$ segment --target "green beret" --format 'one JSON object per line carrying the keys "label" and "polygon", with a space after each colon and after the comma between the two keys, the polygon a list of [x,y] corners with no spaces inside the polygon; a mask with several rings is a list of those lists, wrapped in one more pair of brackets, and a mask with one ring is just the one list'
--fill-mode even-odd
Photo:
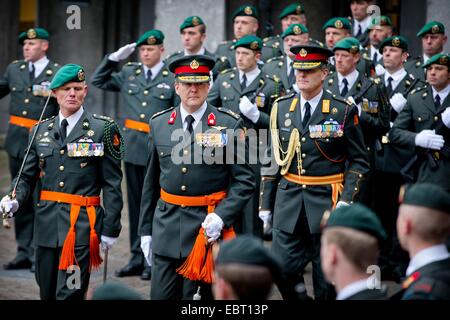
{"label": "green beret", "polygon": [[239,47],[243,47],[256,51],[261,51],[262,47],[262,42],[261,38],[258,37],[253,35],[248,35],[243,37],[236,42],[233,47],[235,49]]}
{"label": "green beret", "polygon": [[416,183],[405,190],[403,198],[400,203],[411,205],[429,208],[444,212],[445,213],[450,214],[450,194],[446,190],[439,186],[431,183]]}
{"label": "green beret", "polygon": [[257,9],[253,6],[249,5],[244,5],[240,7],[233,13],[232,18],[233,22],[237,16],[249,16],[259,19],[258,13]]}
{"label": "green beret", "polygon": [[80,65],[72,64],[66,64],[58,70],[53,78],[49,88],[50,90],[56,89],[64,85],[69,82],[81,82],[85,81],[85,74],[84,70]]}
{"label": "green beret", "polygon": [[337,50],[344,50],[349,52],[353,54],[360,52],[360,48],[361,44],[359,40],[353,37],[347,37],[337,42],[333,48],[333,53]]}
{"label": "green beret", "polygon": [[352,27],[349,19],[344,17],[337,17],[329,20],[325,23],[322,29],[323,30],[325,30],[330,27],[333,28],[340,29],[344,29],[351,30]]}
{"label": "green beret", "polygon": [[293,66],[294,69],[301,70],[309,70],[317,68],[324,64],[327,65],[329,57],[334,56],[333,52],[325,48],[315,44],[313,45],[303,45],[295,46],[291,47],[290,51],[295,55]]}
{"label": "green beret", "polygon": [[193,27],[195,27],[199,25],[204,25],[204,23],[202,19],[198,16],[191,16],[187,18],[186,18],[180,27],[180,32],[186,28]]}
{"label": "green beret", "polygon": [[288,36],[291,35],[298,35],[306,33],[308,33],[308,30],[304,25],[300,24],[292,24],[283,32],[281,36],[283,39]]}
{"label": "green beret", "polygon": [[115,282],[107,282],[96,289],[93,294],[92,300],[143,300],[142,296],[138,292],[127,286],[121,283]]}
{"label": "green beret", "polygon": [[187,83],[202,83],[210,81],[210,71],[214,68],[215,64],[215,60],[208,56],[204,55],[190,55],[186,56],[183,56],[176,59],[171,62],[168,67],[171,72],[175,74],[176,79],[180,82]]}
{"label": "green beret", "polygon": [[421,67],[426,68],[432,65],[433,64],[437,64],[447,66],[449,69],[450,71],[450,55],[448,54],[441,53],[433,56]]}
{"label": "green beret", "polygon": [[221,244],[215,263],[216,265],[220,265],[234,263],[249,265],[262,266],[269,268],[276,279],[280,274],[280,266],[278,261],[264,245],[262,240],[251,235],[241,235],[229,241],[225,241]]}
{"label": "green beret", "polygon": [[387,16],[380,16],[372,19],[369,24],[368,28],[371,29],[375,26],[388,26],[392,27],[393,25],[391,19]]}
{"label": "green beret", "polygon": [[289,15],[300,15],[305,13],[304,6],[298,3],[296,4],[294,3],[284,8],[279,17],[280,20]]}
{"label": "green beret", "polygon": [[146,32],[137,40],[136,44],[139,48],[140,45],[155,45],[162,44],[164,41],[164,34],[160,30],[154,29]]}
{"label": "green beret", "polygon": [[49,38],[49,34],[46,29],[40,28],[32,28],[28,30],[28,31],[20,33],[19,38],[19,42],[22,46],[24,42],[24,41],[28,39],[41,39],[48,40]]}
{"label": "green beret", "polygon": [[403,49],[403,51],[408,51],[408,42],[406,38],[402,36],[393,36],[387,38],[382,41],[379,47],[379,51],[382,55],[383,51],[383,48],[387,46],[397,47]]}
{"label": "green beret", "polygon": [[440,33],[445,34],[445,29],[444,25],[440,22],[436,21],[433,21],[426,23],[422,29],[417,33],[417,37],[422,37],[427,34],[431,33],[432,34],[438,34]]}
{"label": "green beret", "polygon": [[344,227],[353,229],[367,233],[377,238],[380,242],[387,239],[387,235],[377,215],[369,208],[359,203],[357,203],[347,206],[342,206],[332,211],[325,226],[326,228],[335,227]]}

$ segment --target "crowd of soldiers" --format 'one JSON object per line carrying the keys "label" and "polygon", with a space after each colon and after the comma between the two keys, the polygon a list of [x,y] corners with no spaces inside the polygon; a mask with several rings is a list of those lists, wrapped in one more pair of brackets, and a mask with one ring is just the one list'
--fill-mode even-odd
{"label": "crowd of soldiers", "polygon": [[[123,205],[121,186],[123,160],[128,199],[130,260],[114,274],[118,277],[137,276],[151,281],[151,299],[266,299],[274,282],[285,300],[307,299],[303,277],[307,264],[312,263],[314,299],[388,299],[386,289],[368,286],[368,268],[377,264],[381,269],[381,280],[403,283],[403,290],[391,297],[407,299],[450,299],[450,255],[447,248],[450,228],[450,55],[442,51],[447,39],[444,25],[437,21],[427,22],[416,36],[421,39],[423,52],[417,59],[408,55],[408,39],[396,33],[388,15],[374,18],[367,14],[371,0],[352,0],[350,5],[353,18],[335,17],[323,24],[325,44],[309,37],[305,8],[297,2],[285,7],[279,17],[283,34],[262,39],[257,36],[259,17],[256,7],[244,4],[233,13],[234,38],[219,45],[215,54],[205,50],[206,26],[200,16],[186,17],[179,29],[184,50],[165,55],[163,32],[155,29],[145,32],[138,40],[104,56],[89,82],[100,89],[121,93],[125,118],[122,128],[111,118],[90,113],[84,102],[87,93],[87,81],[83,66],[76,64],[59,65],[46,56],[50,36],[44,28],[32,28],[18,36],[25,59],[12,62],[0,80],[0,97],[11,95],[9,126],[5,144],[13,180],[9,192],[0,202],[4,217],[14,217],[18,253],[4,268],[8,270],[29,268],[35,273],[42,299],[83,299],[88,288],[90,272],[102,264],[101,250],[111,250],[121,231],[120,217]],[[81,269],[81,288],[67,288],[68,269],[75,264]],[[124,62],[137,49],[140,62]],[[262,239],[271,240],[270,253],[262,244]],[[244,146],[243,154],[235,151]]]}

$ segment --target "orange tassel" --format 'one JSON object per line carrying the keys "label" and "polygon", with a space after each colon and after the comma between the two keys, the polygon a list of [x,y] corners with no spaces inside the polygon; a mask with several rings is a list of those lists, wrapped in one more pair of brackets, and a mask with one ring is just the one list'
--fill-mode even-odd
{"label": "orange tassel", "polygon": [[193,281],[200,280],[200,276],[208,245],[204,233],[204,229],[200,227],[200,230],[193,247],[189,255],[186,259],[184,263],[176,270],[180,275]]}
{"label": "orange tassel", "polygon": [[103,261],[100,255],[99,246],[99,242],[98,237],[95,231],[95,230],[92,229],[90,233],[90,258],[89,271],[98,269]]}
{"label": "orange tassel", "polygon": [[76,237],[75,228],[71,226],[66,237],[61,253],[60,261],[59,266],[59,270],[65,270],[70,266],[74,265],[75,260],[75,241]]}

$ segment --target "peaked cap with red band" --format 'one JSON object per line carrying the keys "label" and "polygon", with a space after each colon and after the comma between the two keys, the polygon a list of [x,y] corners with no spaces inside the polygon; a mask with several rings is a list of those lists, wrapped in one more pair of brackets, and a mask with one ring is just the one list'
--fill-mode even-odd
{"label": "peaked cap with red band", "polygon": [[294,46],[289,50],[296,55],[294,59],[293,65],[294,69],[303,70],[309,70],[314,69],[319,67],[323,64],[328,64],[329,57],[334,56],[333,52],[325,48],[317,46],[311,46],[302,45],[298,46]]}
{"label": "peaked cap with red band", "polygon": [[190,55],[181,57],[171,62],[168,67],[171,72],[175,74],[175,76],[179,82],[190,83],[195,83],[210,82],[210,71],[214,68],[215,62],[213,59],[208,56],[204,55]]}

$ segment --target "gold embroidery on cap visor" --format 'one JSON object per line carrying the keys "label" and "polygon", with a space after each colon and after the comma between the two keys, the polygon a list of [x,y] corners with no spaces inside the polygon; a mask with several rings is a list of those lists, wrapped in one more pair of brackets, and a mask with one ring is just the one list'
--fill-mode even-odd
{"label": "gold embroidery on cap visor", "polygon": [[257,41],[253,41],[250,45],[250,48],[253,50],[257,50],[258,48],[258,43]]}
{"label": "gold embroidery on cap visor", "polygon": [[300,27],[298,26],[294,26],[293,29],[294,34],[301,34],[302,32]]}
{"label": "gold embroidery on cap visor", "polygon": [[78,72],[77,77],[78,75],[78,80],[80,81],[84,81],[85,79],[85,74],[83,70],[81,68]]}
{"label": "gold embroidery on cap visor", "polygon": [[184,76],[177,76],[177,78],[180,82],[187,83],[203,83],[208,82],[210,81],[210,77],[207,75],[188,75]]}
{"label": "gold embroidery on cap visor", "polygon": [[36,38],[37,34],[35,30],[33,29],[29,29],[27,32],[27,36],[29,39],[33,39]]}
{"label": "gold embroidery on cap visor", "polygon": [[199,64],[195,59],[190,63],[190,68],[196,70],[194,69],[198,69],[200,65]]}
{"label": "gold embroidery on cap visor", "polygon": [[334,25],[337,29],[341,29],[343,28],[343,24],[341,20],[337,20]]}
{"label": "gold embroidery on cap visor", "polygon": [[156,39],[154,36],[150,36],[147,40],[147,42],[150,46],[151,45],[155,44],[157,40]]}
{"label": "gold embroidery on cap visor", "polygon": [[313,62],[305,61],[303,62],[294,62],[293,64],[293,68],[295,69],[306,70],[313,69],[318,67],[323,63],[321,62]]}
{"label": "gold embroidery on cap visor", "polygon": [[247,6],[248,7],[245,7],[244,11],[246,15],[252,15],[253,12],[251,8]]}

